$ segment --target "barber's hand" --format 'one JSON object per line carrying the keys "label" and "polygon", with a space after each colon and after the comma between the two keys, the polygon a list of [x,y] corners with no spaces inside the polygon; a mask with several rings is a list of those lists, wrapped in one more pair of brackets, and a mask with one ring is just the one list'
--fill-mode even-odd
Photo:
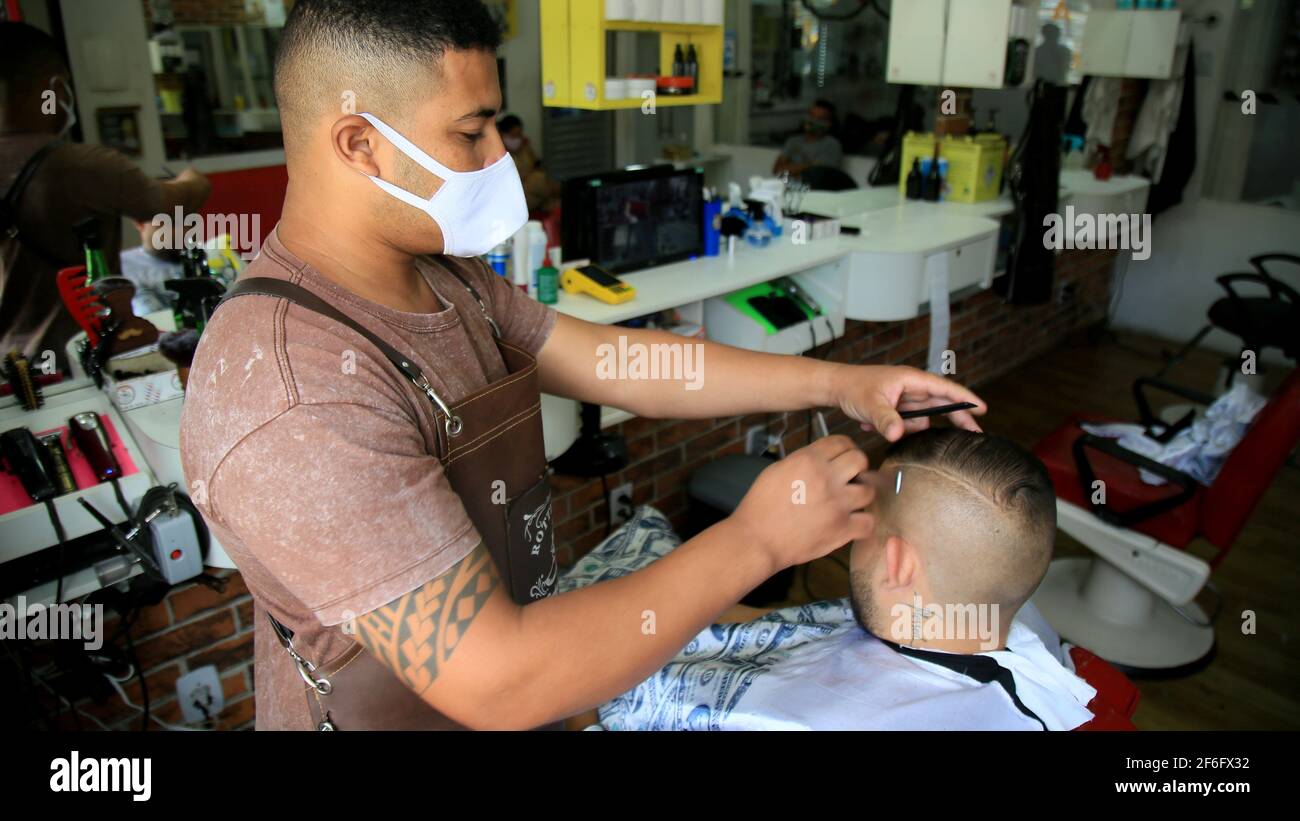
{"label": "barber's hand", "polygon": [[208,183],[208,178],[192,166],[188,166],[175,176],[176,181],[185,182]]}
{"label": "barber's hand", "polygon": [[191,166],[183,169],[171,182],[182,185],[189,194],[189,200],[187,210],[196,210],[201,207],[210,195],[212,188],[210,180],[204,175]]}
{"label": "barber's hand", "polygon": [[977,432],[982,430],[973,417],[987,412],[987,406],[976,394],[956,383],[939,376],[912,367],[876,366],[847,366],[837,376],[835,394],[840,408],[847,416],[860,422],[863,430],[878,432],[890,442],[898,441],[905,433],[912,433],[929,428],[932,417],[903,420],[898,412],[966,402],[978,405],[974,410],[955,412],[949,415],[955,426]]}
{"label": "barber's hand", "polygon": [[730,519],[742,528],[751,542],[766,550],[773,561],[774,571],[819,558],[848,543],[869,536],[875,527],[875,517],[863,511],[874,499],[874,486],[859,480],[869,466],[867,456],[846,436],[836,435],[820,439],[763,470]]}

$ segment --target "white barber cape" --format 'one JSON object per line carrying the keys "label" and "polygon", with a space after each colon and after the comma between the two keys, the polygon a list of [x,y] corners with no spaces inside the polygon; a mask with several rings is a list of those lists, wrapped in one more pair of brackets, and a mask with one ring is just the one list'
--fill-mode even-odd
{"label": "white barber cape", "polygon": [[714,626],[700,635],[658,674],[598,710],[602,728],[616,730],[1070,730],[1093,718],[1087,707],[1096,691],[1062,663],[1058,641],[1053,652],[1027,623],[1039,616],[1014,621],[1007,650],[983,653],[1011,672],[1019,700],[1038,720],[1024,714],[1000,684],[980,682],[938,664],[901,654],[859,628],[845,599],[778,611],[751,623]]}
{"label": "white barber cape", "polygon": [[[937,664],[901,654],[858,627],[846,598],[778,610],[750,623],[714,625],[701,632],[657,674],[599,708],[599,730],[855,730],[880,729],[929,730],[1071,730],[1094,717],[1087,708],[1096,691],[1076,674],[1056,635],[1032,605],[1024,606],[1013,622],[1007,650],[984,653],[1010,672],[1018,699],[1037,719],[1024,714],[998,682],[983,683]],[[569,570],[559,582],[560,592],[631,573],[670,552],[680,543],[670,524],[654,508],[642,507],[628,523]]]}

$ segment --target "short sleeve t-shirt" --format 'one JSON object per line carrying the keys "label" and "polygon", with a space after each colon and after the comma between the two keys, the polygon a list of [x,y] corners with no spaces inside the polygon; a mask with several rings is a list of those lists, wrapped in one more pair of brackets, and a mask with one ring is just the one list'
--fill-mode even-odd
{"label": "short sleeve t-shirt", "polygon": [[840,143],[835,137],[827,135],[810,141],[803,135],[796,135],[789,138],[784,145],[782,152],[791,162],[801,165],[806,164],[816,167],[840,168],[843,160],[843,153]]}
{"label": "short sleeve t-shirt", "polygon": [[[248,295],[224,305],[207,326],[190,373],[181,430],[183,467],[196,503],[212,531],[239,568],[255,600],[255,672],[259,729],[312,729],[305,686],[268,626],[266,609],[295,633],[295,649],[318,664],[339,654],[353,642],[337,626],[381,606],[447,572],[476,546],[480,538],[435,455],[434,405],[364,338],[338,323],[282,299]],[[428,315],[401,312],[364,300],[329,280],[286,249],[274,231],[242,276],[285,279],[312,291],[415,361],[439,396],[451,404],[507,374],[482,307],[448,269],[453,267],[475,287],[506,340],[536,355],[554,327],[556,313],[495,276],[481,260],[427,257],[416,262],[445,309]]]}
{"label": "short sleeve t-shirt", "polygon": [[[60,268],[84,263],[84,255],[72,227],[86,218],[96,218],[108,265],[116,270],[123,216],[147,223],[161,210],[163,197],[160,183],[144,174],[134,162],[113,148],[67,142],[52,149],[42,160],[23,192],[18,206],[18,226],[22,242],[0,234],[0,352],[18,350],[34,359],[44,350],[53,350],[60,364],[64,363],[64,345],[79,329],[57,292],[56,275]],[[0,193],[7,192],[25,164],[41,148],[53,139],[53,135],[19,134],[0,137]]]}

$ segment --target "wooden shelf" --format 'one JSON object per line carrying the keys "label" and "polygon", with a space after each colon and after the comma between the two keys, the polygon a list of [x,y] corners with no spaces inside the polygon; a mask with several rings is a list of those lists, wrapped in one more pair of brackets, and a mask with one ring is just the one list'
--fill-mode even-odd
{"label": "wooden shelf", "polygon": [[[679,96],[660,94],[655,97],[655,106],[660,108],[665,107],[673,107],[720,104],[722,99],[697,95],[683,95]],[[614,110],[637,109],[641,108],[644,102],[640,97],[612,100],[598,99],[595,103],[567,106],[587,110]]]}
{"label": "wooden shelf", "polygon": [[714,32],[721,32],[724,27],[720,25],[688,24],[619,20],[606,20],[603,27],[607,30],[663,33],[706,34]]}

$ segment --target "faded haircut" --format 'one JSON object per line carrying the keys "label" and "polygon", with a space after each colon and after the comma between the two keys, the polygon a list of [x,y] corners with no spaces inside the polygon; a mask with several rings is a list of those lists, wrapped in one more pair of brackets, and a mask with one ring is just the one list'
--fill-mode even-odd
{"label": "faded haircut", "polygon": [[[962,483],[997,509],[1017,532],[998,536],[996,525],[990,522],[988,539],[981,539],[987,549],[965,559],[985,566],[967,566],[961,575],[980,588],[981,577],[990,583],[988,592],[1017,607],[1027,599],[1043,578],[1051,558],[1056,528],[1056,499],[1051,479],[1044,465],[1032,454],[1006,438],[954,428],[933,428],[903,438],[889,449],[881,466],[911,464],[939,472]],[[989,578],[989,561],[1004,565]],[[954,541],[971,537],[972,533],[954,534]],[[970,526],[980,528],[982,516]],[[906,495],[906,478],[902,493]]]}
{"label": "faded haircut", "polygon": [[288,151],[303,137],[326,107],[342,107],[341,93],[351,90],[356,96],[357,112],[370,111],[401,128],[406,107],[419,94],[429,94],[428,77],[446,51],[476,50],[495,51],[501,44],[501,29],[481,0],[298,0],[287,18],[275,59],[274,84]]}

